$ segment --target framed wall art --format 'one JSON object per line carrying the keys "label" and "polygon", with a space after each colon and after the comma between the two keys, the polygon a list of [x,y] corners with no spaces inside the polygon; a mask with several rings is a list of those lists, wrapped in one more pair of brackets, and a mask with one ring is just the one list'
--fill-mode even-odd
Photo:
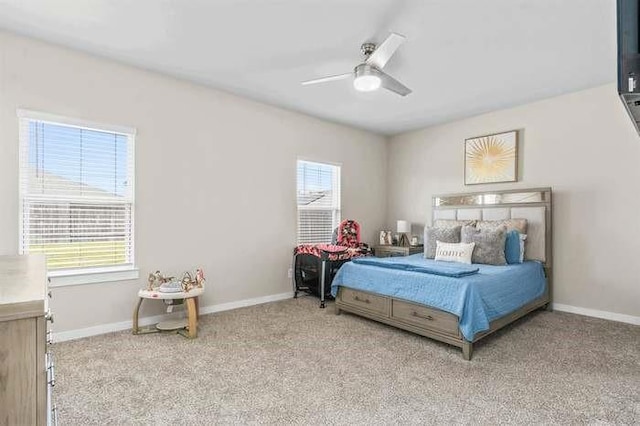
{"label": "framed wall art", "polygon": [[517,182],[517,174],[518,130],[512,130],[507,132],[471,138],[465,140],[465,160],[464,181],[465,185],[484,184],[490,183],[513,182]]}

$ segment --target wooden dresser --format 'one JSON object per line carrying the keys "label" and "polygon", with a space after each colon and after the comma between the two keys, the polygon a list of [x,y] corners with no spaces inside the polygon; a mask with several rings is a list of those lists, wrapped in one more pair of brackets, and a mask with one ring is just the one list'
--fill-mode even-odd
{"label": "wooden dresser", "polygon": [[48,425],[56,423],[56,410],[52,406],[52,389],[55,383],[53,357],[50,351],[51,335],[47,325],[54,321],[48,309],[48,291],[46,263],[44,255],[26,255],[24,256],[0,256],[0,426],[9,425]]}

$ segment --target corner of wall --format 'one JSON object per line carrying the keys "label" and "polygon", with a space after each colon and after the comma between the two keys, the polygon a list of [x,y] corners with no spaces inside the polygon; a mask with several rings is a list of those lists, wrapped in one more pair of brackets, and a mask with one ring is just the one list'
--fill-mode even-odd
{"label": "corner of wall", "polygon": [[385,177],[384,200],[383,205],[384,221],[382,225],[386,228],[391,221],[391,193],[392,195],[391,188],[392,185],[391,180],[390,166],[391,158],[390,160],[391,147],[394,137],[393,135],[384,135],[385,147],[385,172],[384,170]]}

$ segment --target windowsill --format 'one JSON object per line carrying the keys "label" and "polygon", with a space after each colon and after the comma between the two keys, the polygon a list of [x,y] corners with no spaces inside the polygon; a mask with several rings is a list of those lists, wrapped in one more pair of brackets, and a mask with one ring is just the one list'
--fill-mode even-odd
{"label": "windowsill", "polygon": [[67,270],[53,271],[49,272],[50,283],[50,287],[59,287],[81,285],[118,281],[133,280],[139,278],[139,270],[131,265],[124,267],[94,268],[89,268],[76,271],[74,270]]}

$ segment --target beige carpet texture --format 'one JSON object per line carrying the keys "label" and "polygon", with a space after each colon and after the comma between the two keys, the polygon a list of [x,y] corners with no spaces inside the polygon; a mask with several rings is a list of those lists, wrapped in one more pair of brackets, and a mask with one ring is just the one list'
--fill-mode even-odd
{"label": "beige carpet texture", "polygon": [[57,376],[55,395],[61,425],[275,424],[640,424],[640,327],[564,313],[537,311],[476,344],[473,360],[465,362],[457,348],[349,314],[335,315],[331,303],[327,309],[318,309],[318,300],[310,297],[289,300],[203,316],[200,323],[198,339],[189,340],[176,334],[133,335],[127,331],[56,344]]}

